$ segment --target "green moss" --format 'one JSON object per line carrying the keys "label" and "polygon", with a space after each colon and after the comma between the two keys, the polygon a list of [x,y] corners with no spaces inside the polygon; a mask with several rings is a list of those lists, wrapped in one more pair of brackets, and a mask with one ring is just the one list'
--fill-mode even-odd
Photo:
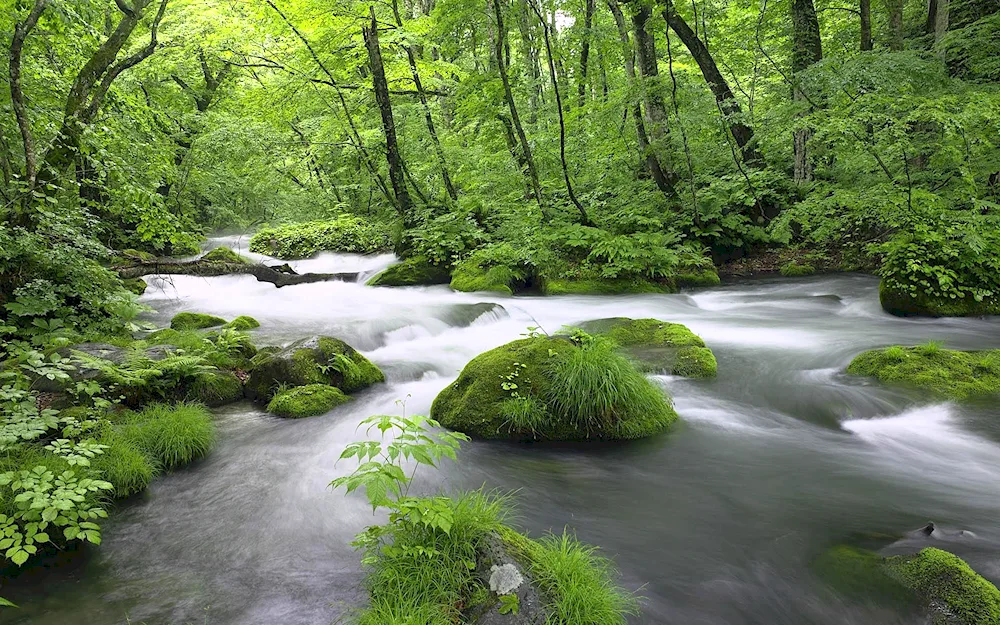
{"label": "green moss", "polygon": [[854,375],[872,376],[883,382],[902,384],[922,388],[941,397],[958,400],[1000,392],[1000,350],[975,351],[967,352],[942,349],[936,344],[915,347],[894,346],[884,349],[867,351],[857,356],[847,368],[847,372]]}
{"label": "green moss", "polygon": [[524,279],[519,273],[509,267],[501,265],[485,268],[481,266],[474,260],[468,260],[457,264],[452,273],[450,285],[453,290],[464,292],[492,292],[510,295],[519,288],[519,283]]}
{"label": "green moss", "polygon": [[120,499],[145,490],[157,473],[157,467],[151,457],[146,455],[134,440],[121,434],[115,427],[109,425],[97,440],[98,444],[108,445],[103,454],[97,456],[91,460],[91,468],[114,486],[114,495]]}
{"label": "green moss", "polygon": [[148,286],[146,282],[141,278],[133,278],[131,279],[126,279],[122,281],[126,289],[139,296],[144,294]]}
{"label": "green moss", "polygon": [[590,294],[618,294],[641,293],[673,293],[677,291],[676,285],[671,281],[656,281],[639,278],[611,279],[579,279],[562,278],[558,279],[546,279],[541,282],[542,292],[547,295]]}
{"label": "green moss", "polygon": [[675,281],[678,287],[698,287],[717,286],[721,284],[721,280],[715,268],[683,270],[679,272],[675,277]]}
{"label": "green moss", "polygon": [[216,316],[201,313],[183,312],[174,316],[171,320],[170,328],[176,330],[192,330],[209,328],[224,325],[226,320]]}
{"label": "green moss", "polygon": [[230,248],[222,247],[217,247],[205,254],[200,260],[204,261],[237,264],[252,264],[251,260],[238,254]]}
{"label": "green moss", "polygon": [[351,393],[385,380],[384,376],[380,369],[347,343],[332,337],[315,337],[299,341],[282,350],[261,350],[250,362],[250,375],[247,385],[249,397],[268,402],[280,386],[302,386],[310,384],[324,384],[337,387],[346,393]]}
{"label": "green moss", "polygon": [[701,339],[682,324],[671,323],[653,319],[608,318],[583,323],[580,328],[593,335],[605,336],[618,344],[629,357],[633,359],[643,371],[658,372],[687,377],[702,378],[715,377],[717,373],[717,362],[714,355]]}
{"label": "green moss", "polygon": [[197,404],[180,404],[172,406],[163,404],[153,404],[137,412],[129,412],[122,415],[119,433],[126,443],[133,445],[165,470],[176,468],[208,454],[215,441],[215,429],[211,414],[204,406]]}
{"label": "green moss", "polygon": [[780,267],[779,272],[782,276],[789,277],[794,277],[805,276],[814,274],[816,270],[812,265],[806,264],[798,264],[795,260]]}
{"label": "green moss", "polygon": [[643,376],[627,359],[614,353],[615,344],[596,341],[581,347],[565,337],[537,337],[516,341],[481,354],[469,363],[455,382],[444,389],[434,401],[430,414],[447,427],[485,438],[576,440],[635,438],[664,431],[677,417],[664,393]]}
{"label": "green moss", "polygon": [[149,252],[129,248],[121,251],[120,255],[130,260],[133,260],[141,262],[151,262],[156,260],[156,256]]}
{"label": "green moss", "polygon": [[989,298],[977,302],[973,297],[955,298],[934,297],[923,294],[911,294],[888,286],[884,279],[880,284],[879,294],[881,306],[888,313],[899,316],[958,317],[1000,315],[1000,298]]}
{"label": "green moss", "polygon": [[201,403],[211,407],[217,407],[241,400],[244,395],[243,386],[239,378],[233,373],[229,371],[211,371],[198,374],[188,391],[186,400]]}
{"label": "green moss", "polygon": [[953,623],[956,616],[964,625],[1000,625],[1000,590],[969,567],[964,561],[954,554],[935,548],[925,548],[914,556],[897,556],[886,559],[885,566],[891,576],[916,594],[930,606],[935,623]]}
{"label": "green moss", "polygon": [[321,415],[350,400],[350,398],[337,388],[323,384],[312,384],[304,386],[296,387],[280,392],[274,396],[268,404],[267,410],[275,415],[288,418],[300,418]]}
{"label": "green moss", "polygon": [[327,251],[357,253],[372,253],[391,249],[391,240],[388,226],[349,215],[343,215],[333,220],[305,222],[262,229],[250,239],[249,250],[255,253],[267,254],[284,259],[306,258],[320,251]]}
{"label": "green moss", "polygon": [[260,327],[260,323],[255,318],[245,315],[241,315],[224,325],[223,327],[241,331],[246,331],[256,329]]}
{"label": "green moss", "polygon": [[366,282],[368,286],[407,286],[445,284],[449,283],[451,279],[449,268],[432,264],[426,257],[414,257],[389,267]]}

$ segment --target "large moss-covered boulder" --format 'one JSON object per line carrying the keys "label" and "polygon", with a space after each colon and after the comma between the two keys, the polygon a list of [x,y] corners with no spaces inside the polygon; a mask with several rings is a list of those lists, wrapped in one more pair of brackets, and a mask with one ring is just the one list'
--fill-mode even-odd
{"label": "large moss-covered boulder", "polygon": [[277,393],[270,401],[267,406],[267,410],[275,415],[287,418],[302,418],[321,415],[326,413],[338,406],[349,401],[350,397],[346,395],[338,388],[324,384],[310,384],[304,386],[294,387]]}
{"label": "large moss-covered boulder", "polygon": [[171,320],[170,328],[176,330],[195,330],[221,326],[225,324],[226,320],[220,317],[201,313],[184,312],[176,314]]}
{"label": "large moss-covered boulder", "polygon": [[893,346],[861,353],[848,365],[847,372],[854,375],[869,376],[884,382],[920,388],[942,398],[960,400],[1000,392],[1000,350],[968,351],[946,350],[934,343],[913,347]]}
{"label": "large moss-covered boulder", "polygon": [[218,370],[199,373],[190,385],[187,393],[186,400],[202,403],[210,407],[217,407],[232,403],[243,399],[244,395],[243,384],[233,371]]}
{"label": "large moss-covered boulder", "polygon": [[367,286],[409,286],[447,284],[451,281],[451,275],[448,268],[433,264],[425,257],[414,257],[391,266],[373,277],[367,282]]}
{"label": "large moss-covered boulder", "polygon": [[673,293],[677,291],[676,284],[672,281],[667,280],[659,281],[640,278],[574,278],[564,277],[545,279],[541,280],[541,291],[547,295],[572,295],[634,294],[641,293]]}
{"label": "large moss-covered boulder", "polygon": [[628,439],[652,435],[668,428],[678,418],[666,394],[649,380],[626,358],[615,351],[617,347],[613,342],[588,337],[578,340],[562,337],[540,336],[515,341],[481,354],[468,363],[456,381],[445,388],[434,401],[430,414],[443,425],[477,437],[522,440],[597,440]]}
{"label": "large moss-covered boulder", "polygon": [[242,315],[237,317],[223,326],[225,328],[233,329],[239,331],[246,331],[256,329],[260,327],[260,322],[253,317],[245,315]]}
{"label": "large moss-covered boulder", "polygon": [[889,286],[886,280],[882,280],[879,290],[880,304],[885,311],[896,316],[959,317],[1000,315],[1000,298],[986,298],[978,300],[971,296],[957,298],[935,297],[919,292],[913,293]]}
{"label": "large moss-covered boulder", "polygon": [[262,401],[269,401],[281,387],[292,387],[319,384],[334,386],[348,394],[385,380],[382,371],[355,349],[340,339],[319,336],[298,341],[282,349],[262,349],[250,362],[249,378],[246,385],[248,397]]}
{"label": "large moss-covered boulder", "polygon": [[608,318],[585,322],[579,327],[588,333],[607,337],[619,345],[623,352],[633,359],[642,370],[695,378],[715,377],[717,373],[717,362],[711,350],[705,346],[704,341],[683,325],[651,319]]}
{"label": "large moss-covered boulder", "polygon": [[928,622],[934,625],[1000,625],[1000,590],[973,570],[957,555],[935,548],[925,548],[916,554],[884,557],[870,551],[847,546],[837,546],[826,553],[815,563],[819,574],[838,591],[847,595],[881,601],[900,607],[909,605],[920,608],[927,616]]}

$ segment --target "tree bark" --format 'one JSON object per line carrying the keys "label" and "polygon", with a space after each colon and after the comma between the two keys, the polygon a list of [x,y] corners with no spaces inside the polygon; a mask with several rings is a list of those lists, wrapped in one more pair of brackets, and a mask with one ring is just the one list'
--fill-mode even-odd
{"label": "tree bark", "polygon": [[199,260],[189,261],[177,261],[169,258],[113,268],[123,280],[155,274],[211,276],[236,275],[253,275],[258,281],[271,283],[278,287],[329,281],[352,282],[358,278],[358,273],[315,273],[297,274],[281,268],[268,266],[261,264],[249,264]]}
{"label": "tree bark", "polygon": [[[793,48],[792,59],[793,81],[793,99],[797,102],[806,102],[807,98],[800,83],[801,72],[822,59],[822,47],[817,14],[812,0],[792,0]],[[808,148],[808,143],[812,135],[812,130],[808,128],[801,128],[794,131],[793,145],[794,157],[794,182],[799,183],[813,180],[813,168]]]}
{"label": "tree bark", "polygon": [[[640,99],[636,98],[631,102],[631,113],[635,124],[639,151],[652,178],[660,190],[668,195],[676,194],[668,183],[655,153],[650,149],[648,137],[644,122]],[[630,91],[634,91],[637,81],[634,63],[635,53],[627,29],[623,14],[617,0],[607,0],[607,5],[615,20],[618,32],[625,64],[627,82]]]}
{"label": "tree bark", "polygon": [[871,51],[873,48],[873,44],[871,26],[871,0],[860,0],[860,51]]}
{"label": "tree bark", "polygon": [[[950,0],[937,0],[937,5],[935,14],[934,31],[934,44],[937,48],[949,29]],[[943,59],[945,58],[945,51],[943,47],[939,47],[938,55]]]}
{"label": "tree bark", "polygon": [[496,20],[495,56],[504,91],[504,97],[510,113],[510,119],[520,144],[520,149],[524,165],[523,169],[527,177],[536,200],[540,207],[542,204],[542,195],[537,171],[528,141],[519,117],[509,81],[507,65],[504,54],[504,49],[507,36],[506,29],[504,25],[500,0],[489,0],[493,7]]}
{"label": "tree bark", "polygon": [[390,180],[396,200],[397,206],[405,228],[415,225],[412,204],[406,184],[402,157],[399,150],[389,92],[382,59],[378,36],[378,25],[374,11],[374,7],[370,5],[370,25],[363,27],[363,36],[368,53],[376,101],[381,115],[386,143],[386,155]]}
{"label": "tree bark", "polygon": [[10,94],[13,110],[22,139],[25,163],[25,178],[30,185],[34,182],[37,172],[37,163],[31,126],[27,112],[21,79],[21,64],[24,43],[27,37],[37,24],[47,5],[48,0],[37,0],[25,20],[16,24],[9,51],[9,68]]}
{"label": "tree bark", "polygon": [[642,81],[642,90],[647,126],[651,137],[650,148],[657,156],[663,176],[663,182],[660,186],[661,190],[671,196],[677,196],[675,188],[678,178],[671,165],[661,159],[662,154],[669,149],[667,120],[665,104],[656,82],[658,73],[655,41],[646,28],[646,23],[651,17],[651,9],[642,5],[637,5],[632,16],[636,55]]}
{"label": "tree bark", "polygon": [[591,44],[593,20],[595,9],[595,0],[586,0],[584,30],[581,47],[580,60],[580,77],[578,83],[578,104],[581,108],[585,103],[588,86],[588,75],[590,48]]}
{"label": "tree bark", "polygon": [[533,0],[529,0],[532,4],[532,8],[542,25],[549,71],[553,87],[560,130],[560,161],[568,196],[580,214],[582,225],[590,225],[590,220],[586,210],[575,195],[569,174],[566,158],[566,138],[565,123],[562,108],[562,102],[553,57],[548,25],[543,15]]}
{"label": "tree bark", "polygon": [[886,3],[889,15],[889,47],[890,51],[902,51],[904,46],[903,23],[903,16],[904,0],[886,0]]}
{"label": "tree bark", "polygon": [[739,103],[724,77],[719,70],[713,57],[704,43],[677,12],[672,0],[667,0],[666,7],[663,12],[663,18],[669,26],[680,38],[697,63],[716,100],[717,104],[734,139],[741,152],[743,162],[754,167],[763,165],[763,158],[755,146],[753,129],[743,122],[743,114]]}
{"label": "tree bark", "polygon": [[928,0],[927,4],[928,8],[924,28],[924,32],[927,34],[933,34],[935,30],[936,18],[938,4],[938,0]]}
{"label": "tree bark", "polygon": [[[454,202],[458,198],[456,190],[452,182],[443,149],[437,133],[432,114],[422,82],[420,78],[416,61],[416,57],[413,47],[409,45],[403,45],[411,71],[411,75],[423,109],[426,125],[433,144],[447,194]],[[402,30],[403,24],[398,7],[398,0],[392,0],[392,6],[397,26]]]}

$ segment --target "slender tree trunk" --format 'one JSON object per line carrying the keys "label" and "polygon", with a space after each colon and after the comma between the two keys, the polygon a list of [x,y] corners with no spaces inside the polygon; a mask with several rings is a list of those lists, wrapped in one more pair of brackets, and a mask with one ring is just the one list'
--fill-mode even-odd
{"label": "slender tree trunk", "polygon": [[507,64],[504,55],[504,49],[507,36],[500,4],[500,0],[490,0],[494,10],[496,21],[497,35],[495,39],[495,54],[504,92],[504,97],[510,113],[510,119],[519,141],[524,165],[523,169],[527,177],[536,200],[541,207],[542,199],[541,189],[537,172],[528,141],[519,117],[509,81]]}
{"label": "slender tree trunk", "polygon": [[519,4],[517,20],[526,57],[525,62],[528,77],[529,89],[529,108],[527,118],[529,125],[537,122],[537,115],[543,99],[539,57],[539,52],[536,42],[536,37],[532,28],[531,10],[527,5],[528,0],[524,0]]}
{"label": "slender tree trunk", "polygon": [[595,9],[595,0],[586,0],[584,30],[580,56],[580,77],[578,83],[578,103],[581,108],[584,104],[588,87],[588,72],[590,49],[591,44],[593,20]]}
{"label": "slender tree trunk", "polygon": [[[453,201],[457,200],[457,193],[451,179],[444,152],[435,127],[430,107],[418,71],[415,54],[412,46],[404,45],[411,71],[413,81],[424,112],[425,122],[432,140],[447,194]],[[398,8],[398,0],[393,0],[393,11],[397,26],[402,29],[403,23]]]}
{"label": "slender tree trunk", "polygon": [[562,108],[562,102],[553,58],[548,25],[543,15],[533,0],[530,0],[537,17],[542,26],[550,78],[552,82],[558,116],[560,131],[560,161],[568,196],[580,214],[582,225],[590,225],[590,219],[585,209],[575,195],[569,174],[566,158],[566,138],[565,123]]}
{"label": "slender tree trunk", "polygon": [[950,0],[937,0],[937,4],[934,28],[934,45],[939,48],[938,53],[943,61],[946,53],[944,47],[940,46],[941,41],[947,33],[949,26]]}
{"label": "slender tree trunk", "polygon": [[404,227],[408,229],[415,224],[410,196],[406,185],[402,157],[398,146],[395,125],[378,37],[378,25],[372,5],[370,11],[371,23],[363,28],[363,36],[368,53],[376,101],[381,115],[386,142],[386,155],[390,180]]}
{"label": "slender tree trunk", "polygon": [[29,33],[33,30],[45,9],[49,0],[37,0],[25,20],[16,24],[9,51],[9,71],[10,93],[12,105],[22,139],[25,163],[25,178],[29,184],[33,183],[37,174],[37,163],[30,121],[25,104],[25,99],[21,82],[21,62],[24,44]]}
{"label": "slender tree trunk", "polygon": [[650,148],[657,156],[663,176],[663,184],[659,187],[670,196],[676,196],[675,188],[678,178],[671,165],[660,158],[669,149],[667,120],[665,104],[656,81],[658,75],[657,60],[654,40],[645,27],[651,16],[651,11],[647,6],[638,5],[632,17],[636,56],[642,80],[642,91],[645,108],[647,126],[651,138]]}
{"label": "slender tree trunk", "polygon": [[925,19],[924,32],[927,34],[933,34],[935,30],[938,6],[938,0],[928,0],[927,4],[928,8],[926,20]]}
{"label": "slender tree trunk", "polygon": [[873,48],[873,44],[871,26],[871,0],[860,0],[860,51],[871,51]]}
{"label": "slender tree trunk", "polygon": [[743,122],[743,114],[739,103],[717,65],[708,48],[677,12],[672,0],[667,0],[666,7],[663,13],[663,18],[669,26],[680,38],[697,63],[716,100],[717,104],[732,135],[741,152],[744,163],[753,166],[763,165],[763,160],[755,145],[753,129]]}
{"label": "slender tree trunk", "polygon": [[889,16],[889,49],[892,51],[902,51],[904,46],[903,23],[903,16],[904,0],[886,0],[886,4]]}
{"label": "slender tree trunk", "polygon": [[[823,58],[818,20],[814,5],[812,0],[792,0],[793,48],[792,60],[793,80],[793,100],[806,103],[807,99],[799,81],[802,71]],[[793,145],[794,149],[794,179],[796,183],[811,181],[813,177],[813,168],[808,149],[808,143],[812,135],[812,130],[808,128],[800,128],[794,131]]]}
{"label": "slender tree trunk", "polygon": [[[674,191],[668,183],[655,153],[650,149],[648,137],[643,118],[641,103],[636,97],[631,104],[631,113],[635,124],[639,151],[652,178],[660,190],[668,195],[675,195]],[[627,82],[630,92],[635,90],[637,81],[634,63],[635,53],[631,43],[623,14],[617,0],[607,0],[607,4],[615,20],[618,32],[625,64]]]}

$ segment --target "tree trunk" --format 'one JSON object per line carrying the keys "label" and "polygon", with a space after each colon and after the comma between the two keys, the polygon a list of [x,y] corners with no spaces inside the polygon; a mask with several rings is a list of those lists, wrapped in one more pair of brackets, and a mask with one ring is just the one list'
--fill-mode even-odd
{"label": "tree trunk", "polygon": [[595,9],[595,0],[586,0],[586,4],[583,39],[581,47],[580,60],[580,77],[578,83],[578,103],[581,108],[584,105],[588,86],[588,70],[593,21]]}
{"label": "tree trunk", "polygon": [[650,147],[654,154],[657,154],[663,176],[663,184],[659,187],[670,196],[676,196],[675,186],[678,178],[669,162],[665,163],[660,158],[669,148],[666,109],[656,81],[658,74],[657,61],[654,38],[646,31],[646,24],[651,16],[651,10],[647,7],[638,5],[632,17],[636,55],[642,80],[642,89],[647,125],[651,138]]}
{"label": "tree trunk", "polygon": [[390,180],[404,228],[408,228],[414,225],[412,205],[406,185],[402,158],[398,145],[395,126],[389,93],[378,37],[378,25],[372,5],[370,9],[371,22],[368,26],[363,27],[363,36],[367,50],[372,73],[375,98],[381,115],[386,142],[386,155]]}
{"label": "tree trunk", "polygon": [[945,58],[945,49],[939,45],[947,33],[949,25],[950,0],[937,0],[937,4],[934,28],[934,43],[935,47],[939,47],[938,53],[942,60]]}
{"label": "tree trunk", "polygon": [[860,51],[871,51],[873,48],[871,25],[871,0],[860,0]]}
{"label": "tree trunk", "polygon": [[889,49],[892,51],[902,51],[904,46],[903,25],[903,16],[904,0],[886,0],[887,7],[889,15]]}
{"label": "tree trunk", "polygon": [[[631,106],[631,111],[636,128],[639,151],[652,178],[662,192],[668,195],[675,195],[675,192],[668,183],[655,153],[650,149],[648,137],[643,118],[642,108],[639,99],[633,99]],[[623,14],[617,0],[607,0],[607,4],[615,20],[622,48],[629,90],[633,92],[637,82],[634,64],[635,53],[629,38],[628,32]]]}
{"label": "tree trunk", "polygon": [[[415,54],[412,46],[404,45],[411,71],[413,81],[424,112],[425,121],[434,146],[446,191],[452,201],[456,201],[458,196],[450,176],[445,155],[435,128],[431,111],[418,71]],[[397,26],[402,29],[403,23],[398,8],[398,1],[394,0],[392,5]]]}
{"label": "tree trunk", "polygon": [[[817,14],[812,0],[792,0],[793,48],[792,60],[793,80],[793,99],[797,102],[804,102],[808,101],[799,81],[802,71],[822,59],[822,48]],[[794,179],[796,183],[811,181],[813,177],[813,168],[808,149],[808,143],[812,135],[812,130],[808,128],[800,128],[794,131],[793,147],[794,151]]]}
{"label": "tree trunk", "polygon": [[763,160],[755,145],[753,129],[744,123],[742,111],[739,103],[717,65],[708,48],[677,12],[672,0],[667,0],[666,8],[663,12],[663,18],[669,26],[680,38],[697,63],[716,100],[718,106],[741,153],[744,163],[755,167],[763,165]]}
{"label": "tree trunk", "polygon": [[490,0],[493,7],[496,19],[497,35],[495,39],[495,56],[504,91],[504,97],[510,113],[510,119],[520,144],[522,158],[524,164],[523,169],[527,177],[536,200],[541,207],[542,203],[542,195],[537,172],[528,141],[519,117],[509,81],[507,65],[504,54],[504,49],[507,36],[506,29],[504,25],[500,0]]}
{"label": "tree trunk", "polygon": [[924,30],[927,35],[935,33],[936,20],[938,7],[938,0],[928,0],[928,7],[927,16],[925,21]]}

